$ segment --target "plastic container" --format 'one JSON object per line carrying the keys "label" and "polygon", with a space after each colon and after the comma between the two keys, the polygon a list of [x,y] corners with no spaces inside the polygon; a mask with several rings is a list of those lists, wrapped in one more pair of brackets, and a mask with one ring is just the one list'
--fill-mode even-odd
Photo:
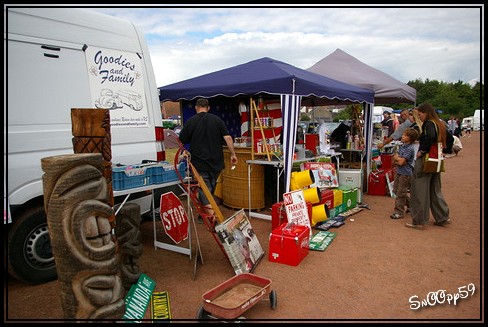
{"label": "plastic container", "polygon": [[112,168],[112,186],[115,191],[146,186],[152,184],[153,177],[150,169],[148,168],[152,165],[129,165],[127,166],[116,166]]}

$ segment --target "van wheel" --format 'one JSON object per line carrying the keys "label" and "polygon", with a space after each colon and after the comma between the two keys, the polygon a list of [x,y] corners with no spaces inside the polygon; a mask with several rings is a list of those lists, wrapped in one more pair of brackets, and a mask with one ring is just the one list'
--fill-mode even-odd
{"label": "van wheel", "polygon": [[43,207],[39,206],[30,208],[17,217],[10,228],[8,238],[8,272],[14,277],[26,283],[39,284],[57,279],[57,274],[54,257],[52,253],[49,234],[48,233],[47,218]]}

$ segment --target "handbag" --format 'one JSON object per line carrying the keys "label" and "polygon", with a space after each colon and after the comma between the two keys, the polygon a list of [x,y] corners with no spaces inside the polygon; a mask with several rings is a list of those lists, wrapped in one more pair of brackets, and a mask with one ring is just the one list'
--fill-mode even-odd
{"label": "handbag", "polygon": [[[428,153],[424,156],[423,169],[422,171],[425,173],[434,173],[445,172],[444,162],[445,158],[442,151],[443,147],[442,142],[439,142],[439,135],[438,137],[438,142],[432,144],[430,148]],[[437,125],[434,123],[437,133]]]}

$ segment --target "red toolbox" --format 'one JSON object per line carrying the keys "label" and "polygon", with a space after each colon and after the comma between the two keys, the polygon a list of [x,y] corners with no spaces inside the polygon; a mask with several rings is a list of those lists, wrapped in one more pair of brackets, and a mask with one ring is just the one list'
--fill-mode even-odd
{"label": "red toolbox", "polygon": [[297,266],[308,254],[309,251],[308,244],[309,246],[310,230],[308,226],[296,225],[285,223],[272,231],[270,235],[268,257],[268,261],[285,264],[293,266]]}
{"label": "red toolbox", "polygon": [[393,168],[393,154],[387,153],[383,153],[380,155],[381,159],[381,169],[385,171]]}
{"label": "red toolbox", "polygon": [[368,189],[368,194],[373,195],[386,195],[387,193],[387,186],[386,175],[388,175],[391,181],[392,179],[393,181],[393,172],[390,168],[386,170],[378,170],[370,172],[369,178]]}
{"label": "red toolbox", "polygon": [[[272,205],[272,220],[271,224],[272,230],[278,228],[281,224],[286,223],[288,222],[286,214],[286,210],[283,201],[279,202]],[[312,212],[312,203],[306,201],[308,211],[309,219],[311,222]]]}

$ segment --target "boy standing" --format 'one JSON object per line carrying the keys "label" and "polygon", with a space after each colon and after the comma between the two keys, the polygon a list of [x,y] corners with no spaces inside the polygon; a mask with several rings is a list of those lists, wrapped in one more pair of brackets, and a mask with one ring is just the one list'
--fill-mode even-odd
{"label": "boy standing", "polygon": [[405,208],[406,206],[408,212],[410,204],[410,199],[408,193],[411,183],[411,179],[413,172],[415,155],[414,142],[418,139],[419,135],[418,131],[412,128],[407,128],[403,133],[401,139],[402,143],[397,152],[393,157],[394,163],[397,166],[394,181],[393,192],[396,194],[394,211],[390,218],[395,219],[399,219],[404,217]]}

